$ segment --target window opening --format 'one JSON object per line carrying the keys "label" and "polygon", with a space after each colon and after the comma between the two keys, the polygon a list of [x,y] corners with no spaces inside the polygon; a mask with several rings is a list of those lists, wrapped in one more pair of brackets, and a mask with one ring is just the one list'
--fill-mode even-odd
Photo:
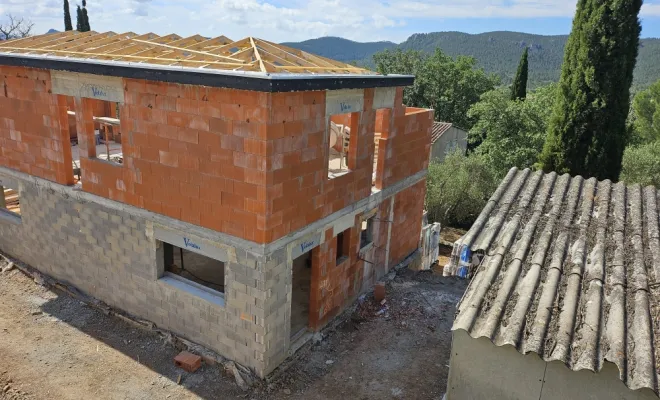
{"label": "window opening", "polygon": [[373,225],[375,216],[373,216],[363,221],[362,220],[361,238],[361,242],[360,249],[364,248],[373,243]]}
{"label": "window opening", "polygon": [[182,278],[214,290],[220,292],[224,293],[225,283],[225,266],[224,262],[190,251],[168,243],[163,243],[164,247],[164,262],[165,272],[176,275]]}
{"label": "window opening", "polygon": [[350,228],[342,232],[337,235],[336,256],[336,263],[339,264],[345,261],[349,257],[350,249]]}
{"label": "window opening", "polygon": [[312,251],[310,250],[293,260],[292,265],[292,284],[291,307],[291,327],[290,334],[293,342],[299,337],[307,331],[309,323],[311,285],[312,265]]}
{"label": "window opening", "polygon": [[328,129],[329,133],[328,143],[329,147],[328,164],[328,177],[331,179],[349,172],[348,163],[349,149],[351,130],[352,113],[331,115]]}
{"label": "window opening", "polygon": [[[97,150],[97,158],[119,163],[123,163],[123,157],[121,145],[121,138],[119,112],[119,103],[100,100],[93,100],[93,117]],[[98,145],[102,145],[102,149],[98,149]]]}
{"label": "window opening", "polygon": [[20,199],[19,190],[0,185],[0,194],[3,194],[0,197],[0,210],[9,212],[18,216],[21,216]]}

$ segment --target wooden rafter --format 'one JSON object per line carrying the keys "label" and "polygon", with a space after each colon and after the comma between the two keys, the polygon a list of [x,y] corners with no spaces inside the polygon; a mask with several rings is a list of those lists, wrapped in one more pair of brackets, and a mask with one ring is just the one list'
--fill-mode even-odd
{"label": "wooden rafter", "polygon": [[98,33],[93,31],[82,33],[75,31],[69,31],[0,42],[0,54],[27,54],[39,56],[55,56],[76,59],[91,59],[160,65],[219,70],[246,71],[266,73],[323,74],[376,74],[371,71],[261,39],[250,37],[235,41],[223,36],[210,38],[199,35],[184,37],[174,34],[162,36],[151,33],[140,35],[130,32],[117,34],[113,32]]}

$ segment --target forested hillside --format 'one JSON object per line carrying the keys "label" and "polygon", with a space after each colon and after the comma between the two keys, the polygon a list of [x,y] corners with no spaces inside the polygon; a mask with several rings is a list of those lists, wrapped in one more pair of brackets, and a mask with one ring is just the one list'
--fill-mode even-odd
{"label": "forested hillside", "polygon": [[[515,73],[524,46],[529,47],[529,71],[530,86],[535,87],[549,82],[558,81],[567,35],[545,36],[514,32],[492,32],[474,35],[458,32],[438,32],[425,34],[415,34],[397,46],[405,50],[409,49],[430,52],[439,46],[447,54],[452,56],[463,55],[473,56],[486,71],[498,74],[504,83],[510,83]],[[382,42],[360,43],[340,38],[327,37],[296,43],[286,43],[287,45],[327,57],[346,62],[358,61],[360,65],[373,66],[372,57],[374,53],[385,49],[397,47],[393,42]],[[635,77],[634,87],[639,88],[647,87],[660,78],[660,39],[642,39]]]}
{"label": "forested hillside", "polygon": [[377,52],[398,46],[394,43],[385,41],[381,42],[372,42],[362,43],[336,37],[322,37],[301,42],[291,43],[281,43],[308,52],[330,58],[338,61],[351,62],[357,61],[361,63],[371,60],[372,55]]}

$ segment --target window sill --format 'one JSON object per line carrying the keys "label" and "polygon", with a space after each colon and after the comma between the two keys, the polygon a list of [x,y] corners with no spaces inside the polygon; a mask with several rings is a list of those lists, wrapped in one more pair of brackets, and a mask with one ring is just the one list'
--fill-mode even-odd
{"label": "window sill", "polygon": [[22,223],[22,218],[21,216],[9,211],[1,210],[0,211],[0,223],[8,223],[14,225],[21,225]]}
{"label": "window sill", "polygon": [[218,306],[225,307],[225,297],[224,293],[211,289],[173,274],[166,272],[164,276],[159,279],[159,281],[169,286],[187,293],[193,296],[198,297],[208,302]]}
{"label": "window sill", "polygon": [[348,170],[344,170],[346,171],[334,172],[329,172],[328,174],[328,178],[329,180],[334,179],[339,177],[344,176],[350,173],[352,171]]}
{"label": "window sill", "polygon": [[373,242],[371,242],[367,244],[360,248],[359,253],[361,255],[362,255],[372,249],[374,246]]}
{"label": "window sill", "polygon": [[[115,167],[123,167],[124,165],[125,164],[103,158],[100,158],[97,156],[98,157],[91,158],[89,159],[103,164],[109,165]],[[119,155],[124,156],[121,154],[112,154],[111,157]]]}
{"label": "window sill", "polygon": [[342,264],[348,260],[350,258],[347,256],[342,256],[336,260],[336,265],[338,266]]}

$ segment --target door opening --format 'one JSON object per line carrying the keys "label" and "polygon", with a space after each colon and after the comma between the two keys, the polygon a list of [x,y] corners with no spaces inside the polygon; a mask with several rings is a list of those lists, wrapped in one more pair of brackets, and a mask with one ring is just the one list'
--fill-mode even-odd
{"label": "door opening", "polygon": [[292,342],[306,332],[309,325],[310,300],[312,263],[311,250],[293,260],[292,277],[292,292],[291,315],[291,331]]}

